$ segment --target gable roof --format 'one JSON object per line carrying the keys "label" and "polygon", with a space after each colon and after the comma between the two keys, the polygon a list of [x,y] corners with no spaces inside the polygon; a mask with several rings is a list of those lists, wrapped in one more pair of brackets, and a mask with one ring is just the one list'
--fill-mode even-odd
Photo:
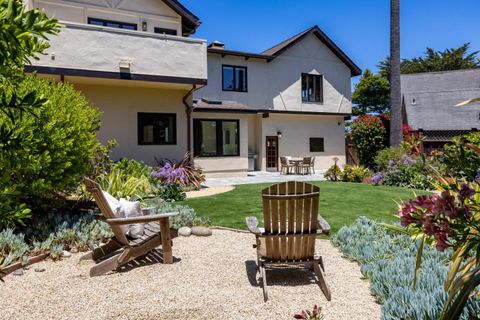
{"label": "gable roof", "polygon": [[190,11],[177,0],[161,0],[169,7],[182,17],[182,35],[187,36],[193,34],[200,25],[201,23],[200,19]]}
{"label": "gable roof", "polygon": [[472,70],[463,70],[410,74],[405,74],[401,76],[401,83],[403,99],[403,105],[409,126],[415,130],[421,129],[426,130],[470,130],[473,128],[480,128],[480,103],[476,103],[465,107],[454,107],[459,103],[473,98],[480,97],[480,69],[474,69]]}
{"label": "gable roof", "polygon": [[304,31],[303,31],[263,52],[262,53],[263,55],[272,56],[278,56],[302,40],[310,34],[313,34],[324,44],[346,65],[350,68],[352,76],[357,76],[361,74],[361,70],[339,47],[316,25]]}

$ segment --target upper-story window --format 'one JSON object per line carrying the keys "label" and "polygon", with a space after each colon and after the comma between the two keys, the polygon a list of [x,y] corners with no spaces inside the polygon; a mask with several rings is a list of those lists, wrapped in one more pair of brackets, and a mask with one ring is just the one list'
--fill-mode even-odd
{"label": "upper-story window", "polygon": [[88,24],[96,25],[114,28],[124,29],[133,30],[137,30],[137,24],[128,23],[115,21],[101,19],[93,18],[88,18]]}
{"label": "upper-story window", "polygon": [[163,28],[159,27],[155,27],[154,29],[154,33],[164,34],[176,36],[177,34],[177,30],[173,29]]}
{"label": "upper-story window", "polygon": [[310,102],[323,103],[323,76],[319,75],[309,74],[302,73],[302,102]]}
{"label": "upper-story window", "polygon": [[222,80],[223,82],[222,87],[223,91],[247,92],[247,68],[238,66],[222,65]]}

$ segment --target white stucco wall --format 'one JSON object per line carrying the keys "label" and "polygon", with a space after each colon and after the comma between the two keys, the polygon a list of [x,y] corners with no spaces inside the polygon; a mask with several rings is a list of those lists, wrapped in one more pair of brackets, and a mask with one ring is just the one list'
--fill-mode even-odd
{"label": "white stucco wall", "polygon": [[252,116],[245,115],[208,113],[193,113],[193,119],[232,119],[239,120],[239,130],[240,154],[239,156],[217,157],[195,157],[195,165],[201,168],[207,176],[211,177],[230,176],[239,176],[247,174],[248,164],[248,146],[249,126],[252,125],[249,120]]}
{"label": "white stucco wall", "polygon": [[[75,88],[82,92],[90,102],[102,112],[101,120],[102,124],[98,136],[99,140],[104,143],[111,139],[115,139],[119,144],[112,152],[112,159],[117,160],[123,157],[140,160],[150,165],[156,165],[155,157],[181,160],[187,149],[187,123],[185,109],[181,99],[186,95],[187,91],[179,90],[168,90],[153,88],[126,87],[102,85],[74,84]],[[137,112],[176,113],[176,119],[177,141],[176,145],[138,145],[138,131]]]}
{"label": "white stucco wall", "polygon": [[[265,60],[253,59],[246,60],[242,57],[227,56],[223,57],[219,54],[208,53],[208,85],[195,93],[195,98],[205,98],[215,100],[233,100],[260,109],[274,109],[278,110],[345,113],[351,113],[351,70],[314,35],[310,35],[269,63]],[[248,86],[248,92],[232,92],[222,91],[222,64],[247,66]],[[301,103],[301,73],[321,74],[324,79],[323,84],[324,100],[323,104],[317,103]]]}
{"label": "white stucco wall", "polygon": [[[260,155],[259,164],[262,170],[266,170],[265,147],[266,136],[276,136],[277,132],[281,132],[282,136],[279,140],[279,156],[290,156],[300,158],[306,156],[315,156],[315,170],[325,170],[333,164],[333,157],[338,157],[340,166],[345,164],[345,150],[344,127],[343,117],[311,115],[275,115],[271,114],[270,117],[261,119],[261,133],[260,144],[258,148]],[[310,152],[309,147],[309,138],[323,137],[325,152]]]}
{"label": "white stucco wall", "polygon": [[120,72],[119,61],[127,61],[131,62],[130,73],[150,75],[207,79],[206,58],[206,43],[202,40],[124,30],[77,24],[68,24],[63,28],[58,36],[51,37],[51,46],[47,51],[47,56],[41,56],[39,61],[34,61],[33,65],[40,66],[112,72]]}
{"label": "white stucco wall", "polygon": [[88,17],[114,21],[137,24],[138,30],[142,29],[142,22],[147,21],[147,32],[153,32],[155,27],[167,28],[177,30],[177,34],[181,36],[181,17],[174,11],[166,5],[161,0],[130,0],[126,1],[116,0],[26,0],[30,8],[39,8],[44,9],[48,16],[64,21],[83,23],[88,23]]}

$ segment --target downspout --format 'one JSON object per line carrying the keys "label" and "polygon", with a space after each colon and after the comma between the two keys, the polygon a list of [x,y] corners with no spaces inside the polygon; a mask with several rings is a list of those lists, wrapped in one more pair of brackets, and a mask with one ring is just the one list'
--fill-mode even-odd
{"label": "downspout", "polygon": [[193,154],[191,146],[192,146],[191,139],[191,118],[193,107],[187,101],[187,100],[193,93],[196,89],[196,85],[193,85],[192,89],[184,96],[182,100],[184,105],[185,105],[185,110],[187,118],[187,151],[189,159],[189,164],[193,164]]}

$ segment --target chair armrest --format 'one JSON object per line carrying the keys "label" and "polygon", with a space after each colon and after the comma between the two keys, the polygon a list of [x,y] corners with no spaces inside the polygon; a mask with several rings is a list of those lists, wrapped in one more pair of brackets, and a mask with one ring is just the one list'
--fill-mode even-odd
{"label": "chair armrest", "polygon": [[258,227],[258,223],[259,225],[258,219],[255,217],[247,217],[246,219],[246,223],[249,231],[254,234],[258,235],[262,234],[261,230]]}
{"label": "chair armrest", "polygon": [[160,221],[160,220],[175,216],[179,214],[179,212],[169,212],[171,213],[166,213],[151,215],[136,217],[126,218],[122,218],[106,219],[106,222],[110,224],[111,225],[125,225],[141,223],[147,223],[151,222]]}
{"label": "chair armrest", "polygon": [[322,234],[326,234],[328,235],[331,229],[330,225],[328,223],[319,213],[317,217],[318,223],[318,227],[319,225]]}
{"label": "chair armrest", "polygon": [[102,215],[104,214],[94,214],[93,216],[96,221],[101,221],[105,222],[106,220],[106,218]]}

